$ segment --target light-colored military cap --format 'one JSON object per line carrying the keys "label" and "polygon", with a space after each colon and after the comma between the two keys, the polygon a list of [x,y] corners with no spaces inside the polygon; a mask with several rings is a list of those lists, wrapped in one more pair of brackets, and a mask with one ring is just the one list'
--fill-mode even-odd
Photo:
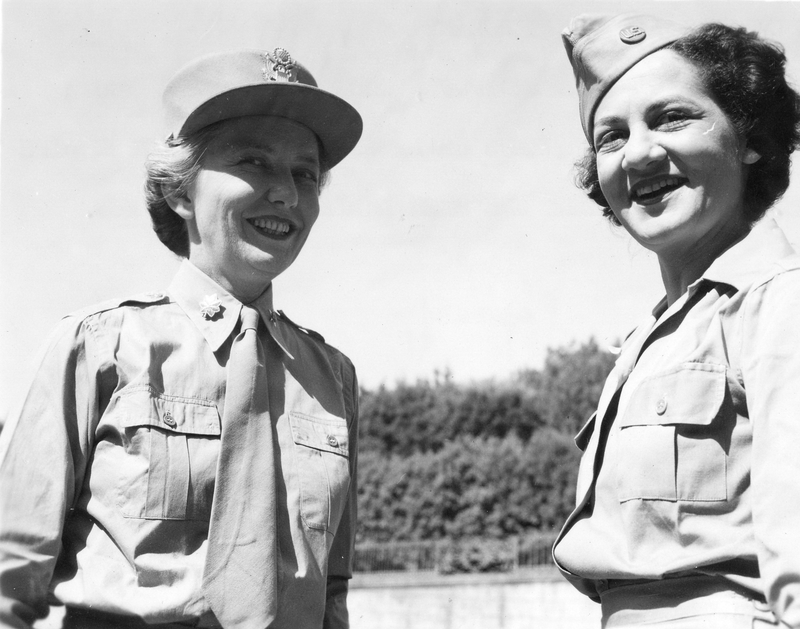
{"label": "light-colored military cap", "polygon": [[675,22],[648,15],[624,14],[616,16],[593,14],[583,14],[573,19],[568,27],[562,33],[562,39],[575,76],[579,100],[581,123],[589,144],[593,144],[593,117],[599,102],[617,80],[640,60],[687,34],[691,29]]}
{"label": "light-colored military cap", "polygon": [[240,50],[209,55],[197,59],[176,73],[165,89],[163,103],[168,131],[172,137],[185,137],[211,124],[228,119],[252,115],[271,115],[284,117],[304,125],[317,135],[324,151],[326,166],[332,167],[344,158],[356,145],[362,133],[362,119],[356,110],[340,97],[319,88],[313,76],[282,47],[271,50]]}

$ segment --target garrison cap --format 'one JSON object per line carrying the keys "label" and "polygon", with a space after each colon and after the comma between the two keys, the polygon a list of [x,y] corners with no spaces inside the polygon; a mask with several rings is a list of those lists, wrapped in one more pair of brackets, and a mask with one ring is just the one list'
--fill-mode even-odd
{"label": "garrison cap", "polygon": [[331,167],[338,163],[354,148],[362,133],[362,119],[356,110],[340,97],[319,88],[313,76],[282,47],[271,51],[259,50],[240,50],[213,54],[199,58],[181,69],[168,83],[162,98],[168,132],[174,138],[187,136],[211,124],[228,119],[253,115],[272,115],[286,118],[304,125],[316,134],[323,148],[326,166]]}
{"label": "garrison cap", "polygon": [[679,39],[689,32],[690,28],[671,21],[648,15],[626,14],[614,16],[598,14],[584,14],[574,18],[562,34],[562,39],[575,76],[579,100],[581,123],[589,144],[593,146],[593,117],[599,102],[617,80],[643,58]]}

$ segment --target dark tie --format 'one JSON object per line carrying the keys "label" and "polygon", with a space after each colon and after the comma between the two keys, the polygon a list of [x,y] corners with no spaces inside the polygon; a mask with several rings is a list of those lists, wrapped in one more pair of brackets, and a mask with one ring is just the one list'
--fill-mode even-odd
{"label": "dark tie", "polygon": [[269,410],[266,370],[264,352],[257,334],[259,315],[255,309],[244,306],[241,315],[241,330],[233,342],[227,367],[227,384],[222,424],[220,451],[209,531],[208,550],[203,581],[203,593],[212,610],[225,629],[265,629],[275,618],[277,607],[277,548],[273,436]]}

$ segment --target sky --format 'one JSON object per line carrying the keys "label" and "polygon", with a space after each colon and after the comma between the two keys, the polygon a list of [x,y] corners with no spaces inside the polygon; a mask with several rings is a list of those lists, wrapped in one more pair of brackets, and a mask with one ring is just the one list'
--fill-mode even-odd
{"label": "sky", "polygon": [[[612,345],[646,315],[663,294],[656,258],[602,218],[599,209],[574,186],[574,163],[585,151],[573,78],[559,35],[573,16],[586,12],[648,12],[691,24],[716,21],[745,26],[785,45],[790,79],[800,85],[800,2],[649,2],[456,0],[380,1],[293,0],[289,1],[3,0],[2,5],[2,105],[0,119],[0,414],[22,387],[48,332],[64,314],[98,302],[166,288],[179,262],[153,235],[143,201],[144,159],[165,133],[160,106],[162,88],[177,69],[202,54],[239,48],[285,48],[314,74],[319,85],[349,101],[364,118],[364,135],[352,154],[336,167],[321,198],[322,212],[302,253],[291,268],[275,280],[275,304],[297,323],[318,331],[354,361],[362,384],[368,388],[426,379],[448,371],[456,382],[503,380],[523,369],[540,368],[548,350],[595,339]],[[800,245],[800,185],[796,181],[772,212],[792,242]]]}

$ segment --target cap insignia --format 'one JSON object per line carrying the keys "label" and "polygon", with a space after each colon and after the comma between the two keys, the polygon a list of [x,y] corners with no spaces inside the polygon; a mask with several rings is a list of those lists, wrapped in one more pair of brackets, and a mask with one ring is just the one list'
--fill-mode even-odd
{"label": "cap insignia", "polygon": [[634,44],[640,42],[646,38],[646,32],[641,27],[635,26],[623,28],[619,33],[619,36],[622,41],[627,44]]}
{"label": "cap insignia", "polygon": [[264,65],[262,72],[265,81],[286,82],[297,82],[297,66],[289,53],[285,49],[278,47],[272,53],[266,52],[262,54]]}

